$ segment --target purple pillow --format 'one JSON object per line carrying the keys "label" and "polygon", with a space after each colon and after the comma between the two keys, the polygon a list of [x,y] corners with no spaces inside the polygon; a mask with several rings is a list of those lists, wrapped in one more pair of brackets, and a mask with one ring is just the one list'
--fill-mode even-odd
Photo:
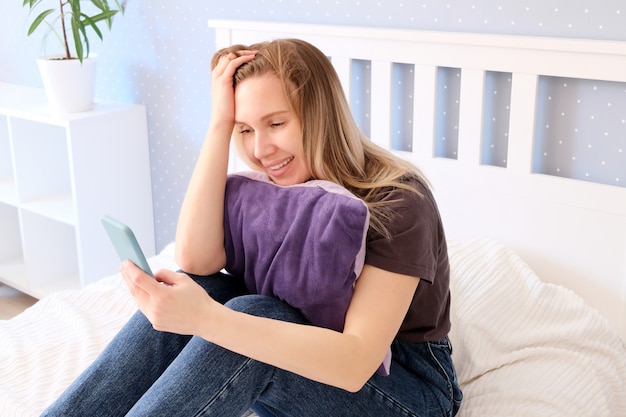
{"label": "purple pillow", "polygon": [[228,176],[225,197],[225,246],[227,258],[226,270],[230,273],[244,277],[248,290],[254,293],[274,296],[296,308],[313,324],[339,331],[343,330],[346,311],[352,296],[354,284],[363,267],[365,254],[365,239],[369,222],[369,213],[365,203],[340,186],[331,182],[316,180],[293,186],[278,186],[261,172],[244,172]]}
{"label": "purple pillow", "polygon": [[[224,225],[227,263],[225,269],[230,273],[244,278],[248,290],[252,293],[274,296],[286,302],[298,310],[314,325],[342,331],[355,282],[364,265],[366,237],[369,224],[369,212],[366,204],[344,188],[330,181],[314,180],[292,186],[278,186],[261,172],[241,172],[229,175],[226,183]],[[389,352],[378,372],[387,375],[391,356]]]}

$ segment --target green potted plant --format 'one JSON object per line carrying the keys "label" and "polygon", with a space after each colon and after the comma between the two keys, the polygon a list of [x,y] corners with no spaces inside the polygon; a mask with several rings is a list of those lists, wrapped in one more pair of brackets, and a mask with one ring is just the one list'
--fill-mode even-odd
{"label": "green potted plant", "polygon": [[[110,31],[113,16],[124,11],[125,0],[113,0],[115,6],[111,7],[109,0],[58,0],[57,8],[48,8],[40,12],[31,23],[28,30],[28,37],[40,29],[44,31],[44,44],[52,34],[59,40],[63,53],[43,57],[37,60],[48,101],[59,112],[76,112],[90,110],[93,106],[93,99],[95,88],[95,57],[90,57],[90,36],[97,36],[101,41],[103,37],[102,30],[99,25],[105,24]],[[45,0],[23,0],[23,6],[29,8],[31,13],[44,8]]]}

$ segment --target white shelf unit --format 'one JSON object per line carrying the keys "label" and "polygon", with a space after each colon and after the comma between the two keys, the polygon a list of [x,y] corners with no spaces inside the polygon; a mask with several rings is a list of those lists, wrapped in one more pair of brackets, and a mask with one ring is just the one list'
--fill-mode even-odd
{"label": "white shelf unit", "polygon": [[155,244],[148,139],[145,107],[140,105],[98,102],[92,111],[69,114],[55,114],[48,106],[44,90],[0,82],[0,281],[19,290],[38,298],[59,290],[76,289],[117,271],[120,262],[99,221],[107,213],[132,227],[147,257],[155,254]]}

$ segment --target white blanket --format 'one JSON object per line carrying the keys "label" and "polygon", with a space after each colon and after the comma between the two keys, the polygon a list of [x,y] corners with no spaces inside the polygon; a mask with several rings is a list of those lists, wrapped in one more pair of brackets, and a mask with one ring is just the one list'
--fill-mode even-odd
{"label": "white blanket", "polygon": [[476,416],[505,416],[536,417],[540,416],[615,417],[626,416],[626,350],[622,341],[605,319],[589,307],[574,293],[562,287],[541,282],[522,260],[510,250],[493,241],[484,240],[451,245],[453,328],[451,335],[454,351],[453,356],[465,397],[461,415],[465,417]]}
{"label": "white blanket", "polygon": [[[454,358],[465,397],[460,416],[518,416],[522,417],[563,416],[613,417],[626,416],[626,349],[616,333],[599,314],[585,305],[580,298],[564,288],[540,282],[530,269],[511,251],[492,240],[450,243],[450,257],[452,269],[452,310]],[[0,322],[0,417],[37,416],[96,356],[136,309],[120,277],[117,273],[79,291],[66,291],[47,297],[14,319]],[[154,271],[163,268],[177,269],[173,259],[173,244],[149,261]]]}
{"label": "white blanket", "polygon": [[[109,341],[137,309],[120,275],[115,274],[77,291],[63,291],[42,299],[17,317],[7,321],[0,321],[0,416],[37,416],[49,404],[90,364]],[[173,259],[173,244],[149,260],[154,271],[163,268],[177,269]]]}

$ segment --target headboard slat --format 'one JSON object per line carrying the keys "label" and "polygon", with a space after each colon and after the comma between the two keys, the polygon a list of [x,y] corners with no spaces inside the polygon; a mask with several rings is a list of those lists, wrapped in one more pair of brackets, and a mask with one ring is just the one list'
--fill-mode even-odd
{"label": "headboard slat", "polygon": [[511,100],[509,129],[509,139],[507,157],[507,167],[511,172],[530,173],[532,166],[532,147],[534,140],[535,112],[534,110],[536,105],[538,76],[535,74],[526,74],[512,73]]}
{"label": "headboard slat", "polygon": [[434,134],[437,70],[436,66],[415,64],[414,69],[414,93],[413,136],[412,149],[417,164],[421,165],[419,161],[428,161],[434,154]]}
{"label": "headboard slat", "polygon": [[332,64],[336,71],[344,90],[346,96],[349,100],[351,88],[351,59],[347,57],[332,56],[331,59]]}
{"label": "headboard slat", "polygon": [[482,129],[485,76],[485,71],[475,69],[463,68],[461,72],[460,111],[458,146],[458,160],[463,163],[470,165],[476,165],[480,163],[482,135]]}

